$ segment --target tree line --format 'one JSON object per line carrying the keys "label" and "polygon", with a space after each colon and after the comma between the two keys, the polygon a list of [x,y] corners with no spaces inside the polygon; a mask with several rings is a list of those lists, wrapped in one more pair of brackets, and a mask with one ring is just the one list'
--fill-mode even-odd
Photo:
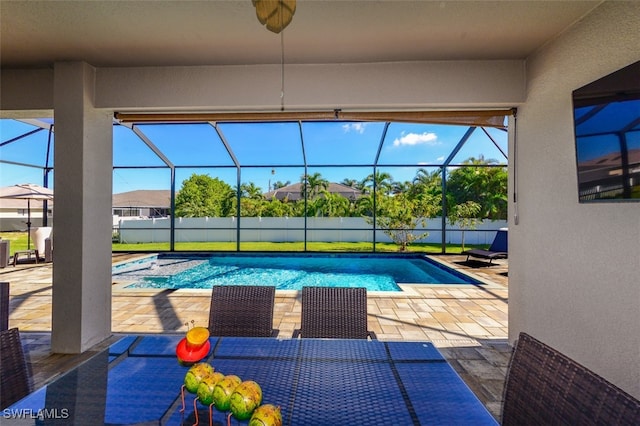
{"label": "tree line", "polygon": [[[419,169],[412,181],[398,182],[387,172],[371,174],[361,181],[347,178],[340,183],[359,191],[358,197],[350,198],[328,190],[330,182],[319,173],[301,176],[301,195],[299,200],[279,199],[275,197],[267,199],[259,188],[253,182],[241,184],[239,188],[235,188],[218,178],[200,174],[194,174],[184,181],[176,197],[175,217],[229,217],[238,215],[238,203],[241,217],[362,217],[391,238],[403,252],[413,242],[426,237],[428,233],[415,231],[419,225],[425,225],[428,218],[446,216],[451,224],[457,224],[462,230],[462,246],[464,250],[464,229],[474,229],[478,220],[503,220],[507,218],[507,169],[493,160],[485,160],[482,156],[478,158],[471,157],[447,173],[443,183],[443,168],[433,170]],[[277,182],[273,189],[284,187],[290,183]]]}
{"label": "tree line", "polygon": [[[259,187],[252,182],[241,184],[238,189],[217,178],[201,174],[194,174],[184,181],[176,196],[175,217],[228,217],[238,215],[238,192],[240,196],[240,217],[373,217],[375,211],[377,217],[389,217],[393,211],[397,217],[400,211],[411,217],[439,217],[445,208],[447,217],[499,220],[507,218],[507,172],[505,167],[490,167],[497,165],[497,161],[471,157],[447,173],[445,203],[443,199],[442,169],[433,170],[419,169],[412,181],[396,182],[389,173],[379,171],[360,181],[348,178],[343,179],[340,183],[359,191],[360,195],[354,198],[348,198],[338,193],[329,192],[329,181],[319,173],[301,176],[301,197],[297,200],[266,198]],[[286,186],[291,182],[275,182],[274,189]]]}

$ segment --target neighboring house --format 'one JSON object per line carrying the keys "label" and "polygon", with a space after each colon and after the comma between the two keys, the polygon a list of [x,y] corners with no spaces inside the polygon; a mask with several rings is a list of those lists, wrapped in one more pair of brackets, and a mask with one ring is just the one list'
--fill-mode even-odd
{"label": "neighboring house", "polygon": [[[170,190],[136,190],[112,195],[112,215],[119,220],[127,217],[134,218],[142,217],[153,218],[170,216],[171,194]],[[2,199],[0,203],[0,231],[11,231],[26,230],[27,212],[27,200],[14,200]],[[264,198],[269,199],[276,198],[280,200],[297,201],[302,198],[300,182],[265,193]],[[361,196],[362,192],[357,189],[338,183],[330,183],[327,189],[328,192],[338,194],[350,200],[355,200]],[[41,201],[31,201],[31,216],[32,226],[42,226],[42,216],[43,206]],[[48,225],[52,224],[53,201],[48,201]]]}
{"label": "neighboring house", "polygon": [[620,151],[609,153],[598,157],[583,161],[579,161],[578,166],[578,171],[581,176],[580,191],[580,199],[590,199],[595,198],[597,194],[610,193],[612,197],[622,193],[621,175],[628,174],[630,181],[640,181],[640,149],[630,149],[622,155]]}
{"label": "neighboring house", "polygon": [[[0,232],[17,231],[27,231],[28,209],[28,205],[27,200],[17,199],[0,199]],[[43,226],[43,201],[30,200],[30,214],[32,227],[36,227]],[[52,221],[52,214],[53,200],[47,202],[47,210],[48,212],[47,225],[51,227]]]}
{"label": "neighboring house", "polygon": [[[112,200],[112,215],[119,218],[130,217],[165,217],[170,215],[170,190],[137,190],[123,193],[114,194]],[[27,231],[27,200],[0,199],[0,232],[17,231]],[[43,226],[43,201],[31,200],[30,205],[30,211],[32,227]],[[53,209],[54,201],[50,199],[47,203],[48,216],[47,225],[51,227],[53,220]]]}
{"label": "neighboring house", "polygon": [[[264,194],[265,199],[269,200],[275,197],[276,198],[281,201],[287,200],[290,201],[297,201],[302,199],[302,183],[296,183],[289,185],[268,192]],[[338,194],[350,200],[354,200],[360,197],[363,193],[359,190],[339,183],[329,183],[327,190],[329,193]]]}
{"label": "neighboring house", "polygon": [[171,190],[137,190],[123,193],[114,194],[112,200],[112,215],[120,217],[165,217],[170,215],[171,195]]}

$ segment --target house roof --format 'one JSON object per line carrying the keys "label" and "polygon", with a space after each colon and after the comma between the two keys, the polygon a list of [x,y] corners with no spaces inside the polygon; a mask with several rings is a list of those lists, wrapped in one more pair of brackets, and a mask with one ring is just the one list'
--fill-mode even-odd
{"label": "house roof", "polygon": [[[286,199],[290,201],[296,201],[302,198],[301,189],[302,191],[302,183],[296,183],[294,184],[288,185],[266,193],[263,195],[267,199],[271,199],[274,197],[280,200]],[[363,194],[360,190],[338,183],[328,183],[327,191],[331,193],[339,194],[349,199],[356,199]]]}
{"label": "house roof", "polygon": [[[113,194],[112,203],[112,208],[148,207],[170,208],[170,190],[136,190],[122,193]],[[0,209],[27,209],[27,200],[0,199]],[[37,200],[31,200],[31,210],[38,210],[42,208],[42,202]],[[48,201],[48,209],[53,206],[54,200]]]}
{"label": "house roof", "polygon": [[112,207],[115,208],[143,207],[150,207],[169,208],[171,204],[171,190],[136,190],[133,191],[115,194],[113,196]]}
{"label": "house roof", "polygon": [[[26,210],[28,207],[28,201],[24,199],[0,199],[0,209],[5,210],[18,210],[22,209]],[[30,200],[30,207],[32,211],[37,210],[41,210],[43,207],[43,200]],[[51,209],[53,205],[53,200],[49,200],[47,203],[49,209]]]}

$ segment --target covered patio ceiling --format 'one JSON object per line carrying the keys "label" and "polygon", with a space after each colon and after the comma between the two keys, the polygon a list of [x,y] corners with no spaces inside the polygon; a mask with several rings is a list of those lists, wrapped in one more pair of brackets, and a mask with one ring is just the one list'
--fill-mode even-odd
{"label": "covered patio ceiling", "polygon": [[603,0],[561,1],[430,1],[368,1],[362,0],[328,1],[298,0],[296,12],[290,25],[279,35],[270,32],[258,22],[251,0],[232,1],[0,1],[0,67],[5,68],[47,68],[57,61],[84,61],[96,67],[227,65],[280,64],[284,50],[284,62],[294,64],[392,62],[439,60],[479,60],[524,59],[558,36],[600,4]]}

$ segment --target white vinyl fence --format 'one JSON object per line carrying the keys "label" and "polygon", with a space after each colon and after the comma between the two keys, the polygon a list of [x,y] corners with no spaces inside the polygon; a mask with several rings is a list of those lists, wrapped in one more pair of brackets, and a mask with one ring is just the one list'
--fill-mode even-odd
{"label": "white vinyl fence", "polygon": [[[304,240],[305,218],[295,217],[260,218],[243,216],[240,220],[240,242],[292,242]],[[372,226],[362,218],[314,218],[306,218],[307,241],[338,242],[373,242]],[[238,218],[175,218],[175,242],[236,242]],[[137,219],[133,218],[119,219],[114,217],[114,223],[118,223],[119,241],[123,243],[154,243],[170,241],[170,218]],[[464,234],[465,244],[491,244],[497,230],[507,226],[507,221],[486,221],[478,224],[474,230],[466,230]],[[442,242],[441,219],[436,218],[427,220],[427,227],[419,227],[414,231],[417,235],[428,231],[428,236],[418,242],[438,243]],[[461,244],[462,234],[458,227],[453,227],[447,223],[446,242],[450,244]],[[376,233],[376,242],[391,242],[390,238],[379,229]]]}

